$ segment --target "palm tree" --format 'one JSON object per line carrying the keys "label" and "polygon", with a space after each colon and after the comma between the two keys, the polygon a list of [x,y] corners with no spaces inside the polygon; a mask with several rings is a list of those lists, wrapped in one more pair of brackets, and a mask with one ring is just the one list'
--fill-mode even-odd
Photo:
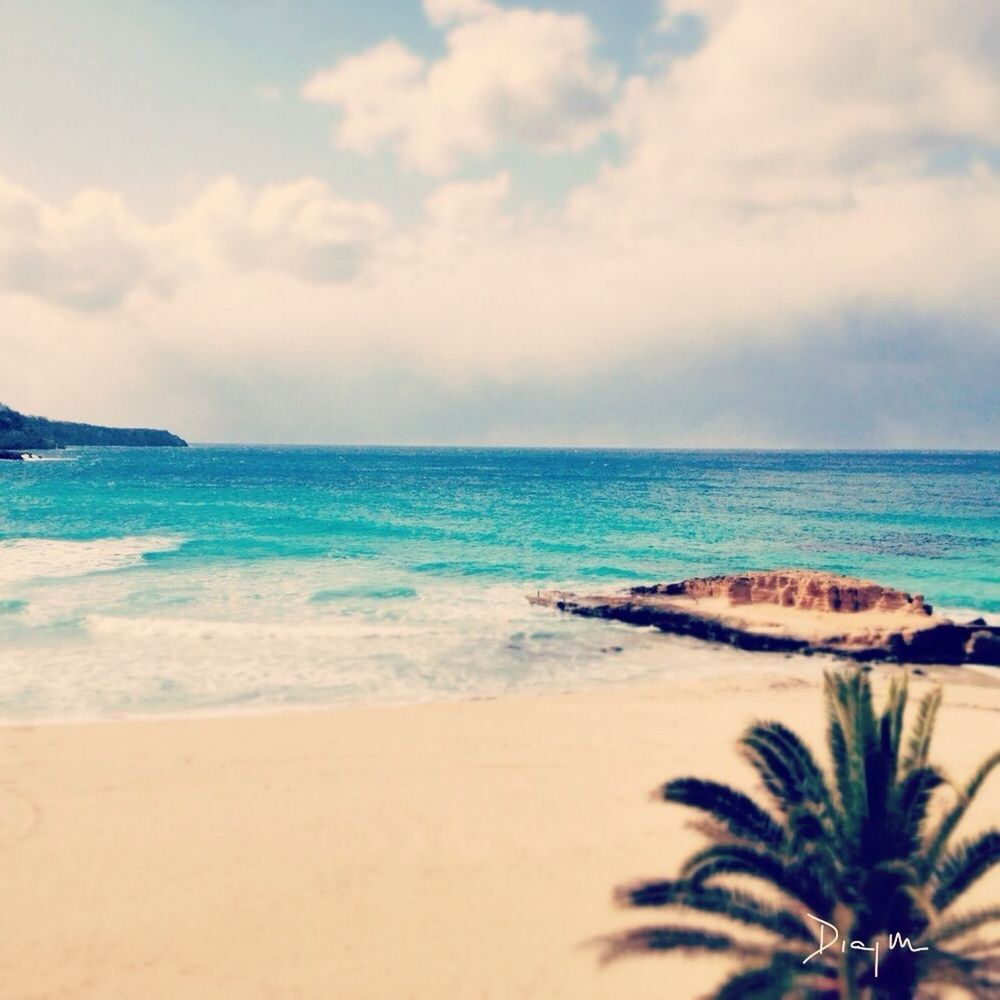
{"label": "palm tree", "polygon": [[[678,925],[644,927],[607,939],[607,958],[648,951],[717,952],[742,958],[741,969],[714,993],[715,1000],[798,998],[813,1000],[884,1000],[934,996],[936,986],[959,986],[975,999],[1000,996],[1000,942],[980,943],[970,936],[1000,918],[1000,906],[952,916],[953,904],[1000,859],[1000,829],[953,844],[954,832],[991,770],[1000,762],[1000,751],[987,758],[948,806],[932,820],[930,809],[948,782],[927,757],[942,691],[938,687],[921,700],[907,737],[904,733],[907,682],[892,681],[884,711],[877,713],[868,676],[859,671],[826,674],[824,685],[831,772],[827,777],[802,739],[780,722],[756,722],[741,737],[740,749],[763,783],[769,801],[766,807],[728,785],[689,777],[669,781],[660,790],[663,799],[700,810],[710,844],[687,859],[677,880],[643,882],[617,890],[620,902],[633,907],[670,907],[724,918],[724,932]],[[827,947],[817,954],[818,931],[823,930]],[[852,941],[879,952],[851,948]]]}

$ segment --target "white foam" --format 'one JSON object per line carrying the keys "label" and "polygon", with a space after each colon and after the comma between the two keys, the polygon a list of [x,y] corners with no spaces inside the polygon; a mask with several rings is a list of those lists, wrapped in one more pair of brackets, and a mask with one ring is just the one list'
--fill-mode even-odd
{"label": "white foam", "polygon": [[126,617],[93,614],[85,618],[86,630],[96,636],[179,641],[212,639],[249,642],[323,639],[355,639],[376,638],[380,640],[403,639],[432,634],[440,630],[429,626],[407,626],[396,624],[358,622],[342,619],[321,623],[287,623],[260,621],[238,621],[184,618]]}
{"label": "white foam", "polygon": [[976,609],[960,607],[934,607],[935,613],[959,623],[964,624],[977,619],[981,619],[991,626],[1000,626],[1000,614],[985,612]]}
{"label": "white foam", "polygon": [[158,536],[129,536],[131,537],[78,541],[38,538],[25,538],[0,541],[0,585],[9,585],[39,579],[63,579],[122,569],[139,563],[145,554],[173,550],[181,544],[182,539]]}

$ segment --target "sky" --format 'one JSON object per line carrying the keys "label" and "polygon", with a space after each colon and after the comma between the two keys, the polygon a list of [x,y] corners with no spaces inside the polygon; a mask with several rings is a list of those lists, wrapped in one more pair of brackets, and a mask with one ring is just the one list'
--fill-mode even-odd
{"label": "sky", "polygon": [[544,0],[518,5],[487,0],[219,0],[2,0],[0,25],[0,400],[26,412],[91,422],[165,426],[196,442],[541,445],[638,447],[1000,448],[1000,5],[993,0],[628,0]]}

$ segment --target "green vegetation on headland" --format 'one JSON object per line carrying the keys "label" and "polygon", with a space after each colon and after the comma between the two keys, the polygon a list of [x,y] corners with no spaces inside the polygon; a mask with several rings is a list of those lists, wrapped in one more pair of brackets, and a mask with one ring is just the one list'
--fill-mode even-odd
{"label": "green vegetation on headland", "polygon": [[51,420],[45,418],[25,415],[0,403],[0,458],[19,458],[22,452],[48,450],[72,446],[187,447],[187,441],[165,430],[140,428],[112,428],[86,424]]}
{"label": "green vegetation on headland", "polygon": [[642,927],[608,939],[608,957],[651,951],[728,954],[744,964],[714,995],[714,1000],[894,1000],[936,996],[939,988],[956,987],[978,1000],[1000,996],[1000,941],[977,934],[1000,923],[1000,906],[954,911],[966,892],[1000,861],[1000,829],[990,829],[957,841],[953,835],[988,776],[1000,762],[1000,751],[989,756],[965,783],[954,783],[928,757],[942,690],[933,690],[920,701],[908,734],[904,730],[906,682],[892,682],[883,712],[877,713],[868,677],[856,672],[827,674],[825,686],[829,771],[822,769],[802,739],[779,721],[753,723],[740,740],[740,752],[756,772],[768,795],[762,803],[727,785],[692,777],[670,780],[658,792],[664,800],[699,810],[708,845],[685,861],[679,879],[641,882],[618,890],[620,902],[631,907],[666,907],[682,915],[698,914],[720,922],[701,928],[689,921]]}

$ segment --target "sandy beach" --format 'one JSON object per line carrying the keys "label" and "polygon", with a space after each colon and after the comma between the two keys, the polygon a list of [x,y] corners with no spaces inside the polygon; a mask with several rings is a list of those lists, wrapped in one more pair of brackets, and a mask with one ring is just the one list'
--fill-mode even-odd
{"label": "sandy beach", "polygon": [[[731,749],[743,726],[755,717],[776,717],[796,726],[817,744],[822,731],[819,671],[771,671],[762,663],[759,674],[490,701],[265,716],[0,728],[0,968],[4,998],[33,998],[404,998],[683,998],[699,996],[726,972],[726,964],[676,957],[635,959],[600,968],[594,937],[644,921],[612,906],[612,886],[642,876],[675,874],[678,862],[698,841],[685,810],[651,801],[649,793],[661,780],[688,773],[728,780],[752,790],[753,778]],[[952,673],[937,733],[937,758],[960,779],[996,745],[1000,684],[985,674]],[[968,830],[1000,821],[1000,797],[988,788],[968,818]],[[969,905],[997,895],[996,879],[981,885]],[[929,682],[914,677],[914,694]]]}

